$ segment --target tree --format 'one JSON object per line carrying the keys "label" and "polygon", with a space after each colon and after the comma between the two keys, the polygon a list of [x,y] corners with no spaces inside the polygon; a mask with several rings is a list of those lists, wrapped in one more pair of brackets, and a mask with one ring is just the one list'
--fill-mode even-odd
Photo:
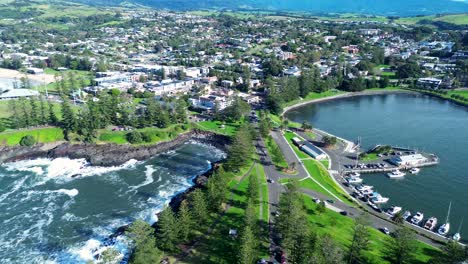
{"label": "tree", "polygon": [[221,210],[221,206],[223,202],[225,202],[226,198],[226,194],[228,190],[228,187],[223,175],[217,174],[219,173],[214,173],[209,179],[207,185],[207,197],[209,202],[209,206],[212,211],[214,212],[218,212]]}
{"label": "tree", "polygon": [[127,133],[126,136],[127,141],[132,144],[138,144],[143,142],[143,138],[141,133],[137,131],[134,131]]}
{"label": "tree", "polygon": [[454,241],[448,241],[446,245],[442,248],[442,253],[444,254],[438,254],[438,256],[434,259],[433,263],[442,264],[454,264],[463,263],[463,261],[467,261],[468,259],[468,250],[466,250],[463,246],[458,243]]}
{"label": "tree", "polygon": [[255,210],[255,205],[253,199],[249,198],[248,197],[247,206],[245,210],[244,222],[244,226],[248,226],[252,228],[252,230],[256,229],[255,226],[255,225],[257,218]]}
{"label": "tree", "polygon": [[188,238],[194,222],[191,214],[190,209],[186,200],[182,201],[180,206],[177,219],[179,230],[179,236],[180,240],[185,241],[187,241]]}
{"label": "tree", "polygon": [[205,194],[199,189],[196,190],[190,194],[190,203],[192,207],[192,217],[195,221],[198,226],[205,224],[204,222],[208,213],[208,208],[207,206]]}
{"label": "tree", "polygon": [[6,127],[3,121],[0,120],[0,133],[5,131],[6,129]]}
{"label": "tree", "polygon": [[58,123],[58,119],[55,112],[54,107],[54,106],[49,100],[48,102],[48,123],[51,125],[57,125]]}
{"label": "tree", "polygon": [[337,138],[333,136],[329,136],[327,135],[323,137],[323,142],[327,147],[330,146],[334,146],[337,142]]}
{"label": "tree", "polygon": [[227,171],[228,170],[234,171],[247,164],[249,160],[250,155],[252,147],[252,140],[250,130],[247,124],[241,126],[235,135],[230,146],[228,148],[228,161],[225,163]]}
{"label": "tree", "polygon": [[318,244],[318,254],[316,255],[319,255],[321,261],[316,262],[318,263],[331,264],[339,264],[344,263],[343,258],[343,252],[341,249],[333,240],[329,235],[325,235],[319,240]]}
{"label": "tree", "polygon": [[416,245],[416,241],[412,230],[406,227],[401,227],[394,232],[394,238],[390,238],[387,242],[387,248],[388,252],[387,253],[388,257],[392,260],[392,263],[401,264],[412,263],[413,259],[414,250]]}
{"label": "tree", "polygon": [[239,257],[238,263],[241,264],[250,264],[254,263],[256,256],[256,239],[254,234],[250,226],[246,226],[244,229],[240,240]]}
{"label": "tree", "polygon": [[36,141],[34,137],[30,135],[25,135],[27,136],[22,137],[20,141],[20,145],[22,146],[26,146],[29,147],[34,145],[35,143],[36,145]]}
{"label": "tree", "polygon": [[353,230],[354,232],[352,242],[349,248],[348,255],[348,263],[352,264],[359,263],[363,263],[363,251],[367,249],[369,245],[370,241],[370,233],[369,233],[367,220],[364,216],[360,216],[362,217],[357,218]]}
{"label": "tree", "polygon": [[420,76],[422,71],[421,70],[420,66],[415,62],[409,62],[404,64],[403,64],[397,68],[397,70],[396,74],[398,77],[399,78],[416,78]]}
{"label": "tree", "polygon": [[401,211],[399,212],[398,212],[394,215],[393,220],[396,224],[400,225],[404,225],[403,224],[405,220],[403,217],[403,213]]}
{"label": "tree", "polygon": [[159,263],[162,257],[162,253],[156,246],[156,241],[154,235],[154,229],[150,225],[140,219],[132,223],[126,233],[135,245],[135,249],[130,259],[130,263],[135,264]]}
{"label": "tree", "polygon": [[171,207],[166,207],[160,214],[158,217],[157,227],[158,233],[157,231],[158,245],[161,249],[169,251],[173,251],[178,240],[179,235],[179,231],[177,222],[173,211]]}
{"label": "tree", "polygon": [[75,114],[72,109],[68,99],[63,98],[63,101],[61,105],[62,116],[62,120],[61,122],[64,133],[65,139],[69,140],[69,133],[75,131],[77,124],[77,120]]}
{"label": "tree", "polygon": [[122,256],[120,253],[120,252],[113,248],[108,248],[102,252],[100,256],[100,263],[109,264],[118,264],[122,260]]}
{"label": "tree", "polygon": [[304,120],[301,125],[301,127],[304,131],[308,131],[312,130],[313,127],[312,126],[308,121]]}

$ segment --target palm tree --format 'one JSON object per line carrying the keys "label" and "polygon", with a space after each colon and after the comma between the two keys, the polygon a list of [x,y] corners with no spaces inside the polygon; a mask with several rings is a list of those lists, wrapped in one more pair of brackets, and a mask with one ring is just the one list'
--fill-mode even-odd
{"label": "palm tree", "polygon": [[403,225],[405,218],[404,220],[403,215],[401,211],[397,213],[393,216],[393,221],[397,224],[399,225]]}

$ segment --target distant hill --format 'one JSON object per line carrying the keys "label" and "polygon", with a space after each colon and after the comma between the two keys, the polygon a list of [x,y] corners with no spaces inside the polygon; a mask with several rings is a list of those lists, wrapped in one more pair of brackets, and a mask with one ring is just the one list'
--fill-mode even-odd
{"label": "distant hill", "polygon": [[426,15],[445,13],[459,13],[468,12],[468,0],[71,0],[92,5],[119,5],[124,2],[129,3],[134,3],[156,8],[165,8],[175,10],[217,9],[241,9],[285,11],[298,11],[316,13],[352,13],[378,15],[390,15],[403,16]]}

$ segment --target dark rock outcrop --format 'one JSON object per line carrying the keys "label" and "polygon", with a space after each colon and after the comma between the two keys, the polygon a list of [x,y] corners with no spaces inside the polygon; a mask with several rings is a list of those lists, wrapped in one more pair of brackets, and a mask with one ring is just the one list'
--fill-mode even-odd
{"label": "dark rock outcrop", "polygon": [[84,158],[94,166],[113,166],[120,165],[131,159],[142,160],[146,160],[157,154],[168,151],[190,140],[195,140],[199,142],[213,145],[220,149],[225,150],[230,141],[229,137],[209,132],[196,130],[181,134],[173,140],[150,145],[138,145],[138,146],[126,144],[122,145],[114,144],[71,144],[67,142],[60,142],[48,144],[42,144],[31,147],[23,147],[19,146],[11,147],[0,147],[0,163],[21,160],[39,158],[50,158],[67,157],[73,159]]}

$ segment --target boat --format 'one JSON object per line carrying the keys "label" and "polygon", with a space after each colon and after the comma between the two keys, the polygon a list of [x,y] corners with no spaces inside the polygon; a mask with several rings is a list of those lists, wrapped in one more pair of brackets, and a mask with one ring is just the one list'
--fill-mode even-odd
{"label": "boat", "polygon": [[351,176],[347,178],[347,182],[350,184],[355,184],[362,183],[363,179],[357,176]]}
{"label": "boat", "polygon": [[433,217],[429,218],[426,222],[424,226],[425,229],[429,230],[433,230],[437,224],[437,219],[436,217]]}
{"label": "boat", "polygon": [[388,197],[384,197],[379,194],[375,195],[371,200],[373,203],[377,204],[384,203],[388,202],[389,198]]}
{"label": "boat", "polygon": [[439,227],[438,232],[440,235],[445,236],[447,235],[450,229],[449,217],[451,208],[451,201],[449,204],[449,207],[445,223]]}
{"label": "boat", "polygon": [[411,223],[415,224],[416,225],[417,225],[422,221],[424,217],[423,213],[419,212],[417,212],[411,219]]}
{"label": "boat", "polygon": [[368,201],[368,205],[375,210],[379,212],[382,210],[375,204],[371,201]]}
{"label": "boat", "polygon": [[453,236],[452,238],[453,240],[458,242],[461,238],[461,237],[460,233],[463,221],[463,218],[459,226],[457,231]]}
{"label": "boat", "polygon": [[387,210],[387,213],[388,215],[393,217],[396,214],[402,210],[402,207],[394,206],[393,206]]}
{"label": "boat", "polygon": [[402,217],[404,218],[402,219],[406,219],[405,220],[409,218],[411,216],[411,212],[409,211],[405,211]]}
{"label": "boat", "polygon": [[366,185],[360,185],[356,187],[356,190],[360,192],[368,191],[372,191],[373,187],[374,186]]}
{"label": "boat", "polygon": [[414,174],[416,174],[420,172],[420,169],[418,168],[413,168],[409,170],[409,173]]}
{"label": "boat", "polygon": [[402,172],[398,170],[397,170],[387,173],[387,176],[391,178],[400,178],[406,175],[405,174],[405,173]]}
{"label": "boat", "polygon": [[353,177],[359,177],[362,175],[360,173],[356,172],[352,172],[348,174],[348,176]]}

